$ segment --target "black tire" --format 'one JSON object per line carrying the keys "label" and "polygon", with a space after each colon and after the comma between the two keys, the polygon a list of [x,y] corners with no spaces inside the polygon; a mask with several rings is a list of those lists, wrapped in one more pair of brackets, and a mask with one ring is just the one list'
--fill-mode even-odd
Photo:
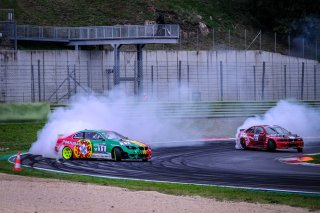
{"label": "black tire", "polygon": [[241,139],[240,142],[241,147],[245,150],[247,149],[246,143],[244,139]]}
{"label": "black tire", "polygon": [[301,153],[303,152],[303,148],[297,148],[297,150],[300,154]]}
{"label": "black tire", "polygon": [[121,157],[121,152],[120,148],[117,147],[113,149],[113,157],[114,161],[121,161],[122,160]]}
{"label": "black tire", "polygon": [[274,141],[270,140],[268,142],[268,151],[273,152],[276,150],[276,145]]}
{"label": "black tire", "polygon": [[150,159],[147,158],[142,159],[143,162],[146,162]]}

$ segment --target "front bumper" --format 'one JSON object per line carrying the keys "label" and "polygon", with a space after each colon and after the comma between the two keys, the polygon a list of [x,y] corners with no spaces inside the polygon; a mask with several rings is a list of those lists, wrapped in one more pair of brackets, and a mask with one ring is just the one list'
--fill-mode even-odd
{"label": "front bumper", "polygon": [[302,141],[298,141],[296,142],[277,142],[277,148],[280,149],[296,148],[303,148],[304,146],[304,142]]}

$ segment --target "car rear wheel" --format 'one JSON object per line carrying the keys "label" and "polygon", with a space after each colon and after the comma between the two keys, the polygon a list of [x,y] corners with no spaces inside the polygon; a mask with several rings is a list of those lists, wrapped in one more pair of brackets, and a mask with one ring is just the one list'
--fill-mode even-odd
{"label": "car rear wheel", "polygon": [[240,142],[241,146],[244,150],[247,149],[246,143],[244,139],[241,139]]}
{"label": "car rear wheel", "polygon": [[301,153],[303,152],[303,148],[297,148],[297,150],[300,154]]}
{"label": "car rear wheel", "polygon": [[113,159],[116,161],[121,161],[121,152],[120,148],[116,147],[115,149],[114,147],[113,154]]}
{"label": "car rear wheel", "polygon": [[72,154],[72,149],[69,147],[67,146],[63,148],[62,151],[62,155],[63,159],[68,160],[72,158],[73,152]]}
{"label": "car rear wheel", "polygon": [[268,142],[268,151],[271,151],[272,152],[276,150],[276,145],[274,141],[270,140]]}

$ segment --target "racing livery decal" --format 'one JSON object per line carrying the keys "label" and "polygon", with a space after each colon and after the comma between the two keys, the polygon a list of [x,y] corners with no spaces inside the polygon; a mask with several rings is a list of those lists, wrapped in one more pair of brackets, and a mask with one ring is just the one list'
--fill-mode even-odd
{"label": "racing livery decal", "polygon": [[79,140],[77,146],[74,146],[74,157],[77,158],[91,158],[92,154],[92,144],[90,140]]}

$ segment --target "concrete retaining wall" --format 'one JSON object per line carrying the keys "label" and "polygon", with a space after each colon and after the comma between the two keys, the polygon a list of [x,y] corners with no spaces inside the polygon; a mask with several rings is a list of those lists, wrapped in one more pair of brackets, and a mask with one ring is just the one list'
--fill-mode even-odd
{"label": "concrete retaining wall", "polygon": [[[143,91],[148,100],[173,101],[212,101],[275,100],[291,98],[305,100],[318,100],[320,96],[320,86],[316,86],[320,80],[320,67],[318,62],[300,58],[290,57],[275,53],[256,51],[143,51]],[[47,101],[51,103],[65,103],[72,94],[85,90],[92,90],[98,93],[102,93],[110,90],[114,87],[113,82],[113,51],[62,51],[0,51],[0,102],[20,102]],[[133,50],[120,53],[121,60],[120,65],[121,77],[136,77],[136,54]],[[130,94],[136,94],[138,85],[132,81],[120,82],[120,88]]]}

